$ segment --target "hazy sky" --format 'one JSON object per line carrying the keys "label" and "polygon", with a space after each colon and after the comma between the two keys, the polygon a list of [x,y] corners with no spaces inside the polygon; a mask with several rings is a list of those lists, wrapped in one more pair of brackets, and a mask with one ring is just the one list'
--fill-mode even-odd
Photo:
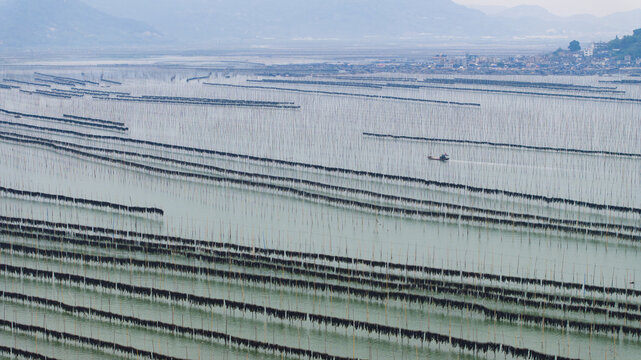
{"label": "hazy sky", "polygon": [[511,7],[519,5],[538,5],[545,8],[549,11],[555,14],[565,16],[569,15],[582,14],[605,15],[616,12],[641,8],[641,1],[637,0],[611,0],[607,1],[603,0],[454,0],[454,2],[464,5],[488,5],[492,6],[497,5]]}

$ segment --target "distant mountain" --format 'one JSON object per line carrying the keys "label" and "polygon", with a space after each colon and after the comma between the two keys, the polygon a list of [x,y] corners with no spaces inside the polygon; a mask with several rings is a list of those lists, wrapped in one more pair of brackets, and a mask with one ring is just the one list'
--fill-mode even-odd
{"label": "distant mountain", "polygon": [[628,33],[632,30],[641,26],[641,9],[617,13],[600,17],[589,15],[578,15],[566,17],[557,16],[538,6],[517,6],[497,13],[496,17],[505,20],[515,34],[524,34],[531,37],[537,35],[568,39],[577,39],[586,42],[607,40],[615,36]]}
{"label": "distant mountain", "polygon": [[600,17],[586,15],[569,17],[558,17],[539,7],[521,6],[507,9],[497,8],[494,16],[459,5],[449,0],[0,0],[0,47],[37,47],[156,46],[163,44],[177,48],[218,48],[281,45],[293,46],[304,45],[316,46],[320,45],[413,46],[431,45],[468,47],[472,44],[492,44],[497,47],[509,44],[532,44],[559,47],[574,39],[584,42],[611,39],[641,26],[641,10]]}
{"label": "distant mountain", "polygon": [[183,41],[194,43],[247,43],[303,41],[345,41],[355,43],[395,42],[402,40],[410,41],[427,39],[431,41],[449,39],[473,39],[480,35],[498,35],[509,30],[481,12],[460,5],[448,0],[247,0],[85,0],[89,5],[118,16],[131,16]]}
{"label": "distant mountain", "polygon": [[529,18],[534,18],[547,21],[561,20],[561,18],[551,13],[544,8],[539,6],[529,5],[521,5],[502,10],[495,13],[493,15],[501,17],[505,17],[514,19]]}
{"label": "distant mountain", "polygon": [[559,17],[538,6],[519,6],[512,8],[493,7],[484,9],[493,15],[459,5],[449,0],[207,0],[84,0],[89,4],[108,13],[119,16],[133,16],[138,20],[148,23],[166,34],[170,34],[184,43],[213,45],[226,43],[243,44],[254,44],[299,41],[341,41],[360,44],[367,43],[391,44],[406,43],[454,43],[522,41],[544,41],[558,45],[575,38],[582,41],[603,40],[611,38],[618,34],[628,33],[641,25],[641,10],[601,17],[589,16]]}
{"label": "distant mountain", "polygon": [[467,7],[478,10],[488,15],[494,15],[508,9],[510,8],[506,6],[492,5],[480,5],[470,4],[472,5],[467,5]]}
{"label": "distant mountain", "polygon": [[42,47],[76,47],[80,48],[106,46],[116,46],[123,47],[158,42],[162,36],[150,26],[134,20],[125,19],[104,13],[78,0],[0,0],[0,48],[15,47],[25,48]]}

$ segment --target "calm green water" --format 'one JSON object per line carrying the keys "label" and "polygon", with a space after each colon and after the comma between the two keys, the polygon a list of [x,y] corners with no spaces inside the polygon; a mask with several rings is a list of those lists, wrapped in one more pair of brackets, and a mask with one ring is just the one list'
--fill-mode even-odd
{"label": "calm green water", "polygon": [[[641,153],[641,104],[491,94],[430,89],[347,89],[351,92],[481,103],[480,109],[385,100],[206,86],[196,82],[170,81],[166,70],[150,70],[144,74],[122,70],[123,85],[101,90],[126,91],[136,95],[157,95],[295,102],[301,110],[289,110],[118,102],[85,97],[68,100],[25,95],[14,90],[1,90],[0,108],[52,116],[71,114],[125,122],[130,130],[125,136],[174,144],[441,181],[631,207],[641,207],[641,160],[637,159],[367,138],[362,132],[506,142],[533,145]],[[408,218],[319,203],[261,189],[162,177],[42,148],[0,141],[0,186],[74,196],[130,205],[159,207],[165,211],[164,217],[149,217],[1,196],[0,215],[75,223],[263,247],[332,254],[421,265],[639,289],[636,279],[641,277],[638,246],[628,241],[422,218]],[[479,341],[495,341],[559,355],[591,359],[636,359],[641,352],[638,339],[491,321],[476,313],[394,301],[387,303],[334,294],[139,269],[129,269],[1,253],[1,263],[65,272],[263,305],[437,332]],[[375,359],[471,359],[477,356],[457,349],[306,322],[284,321],[255,314],[204,308],[128,296],[124,294],[0,274],[0,288],[129,315],[224,332],[241,337],[341,355]],[[139,152],[244,171],[299,178],[381,193],[558,218],[641,226],[640,216],[475,194],[459,191],[245,161],[29,131],[0,125],[0,129],[92,146]],[[281,355],[226,346],[220,343],[69,314],[3,299],[0,308],[3,319],[68,331],[178,357],[224,359],[277,358]],[[60,358],[105,358],[123,355],[37,337],[39,353]],[[471,298],[465,299],[500,309],[581,320],[624,324],[598,315],[546,311]],[[208,266],[185,257],[141,254],[64,245],[64,250]],[[0,343],[34,350],[36,336],[0,329]],[[114,133],[1,115],[2,120],[108,135]],[[519,80],[597,84],[598,78],[523,78]],[[62,245],[4,236],[1,240],[59,249]],[[133,158],[127,159],[145,164],[202,173],[206,171]],[[377,202],[373,199],[296,185],[308,191]],[[446,164],[427,160],[427,155],[448,152],[453,159]],[[269,271],[216,265],[238,271],[294,277]],[[214,76],[212,80],[244,85],[246,76],[222,79]],[[553,292],[559,290],[510,284],[511,288]],[[626,97],[641,97],[641,90],[628,85]],[[584,296],[581,291],[565,291],[567,295]],[[322,90],[347,91],[337,87]],[[388,205],[410,207],[389,201]]]}

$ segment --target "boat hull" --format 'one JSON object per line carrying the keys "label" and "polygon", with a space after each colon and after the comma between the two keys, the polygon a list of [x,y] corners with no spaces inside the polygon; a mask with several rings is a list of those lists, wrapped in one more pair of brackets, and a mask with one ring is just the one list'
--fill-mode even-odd
{"label": "boat hull", "polygon": [[445,162],[449,161],[449,157],[448,159],[443,159],[435,157],[429,156],[428,157],[429,160],[440,161]]}

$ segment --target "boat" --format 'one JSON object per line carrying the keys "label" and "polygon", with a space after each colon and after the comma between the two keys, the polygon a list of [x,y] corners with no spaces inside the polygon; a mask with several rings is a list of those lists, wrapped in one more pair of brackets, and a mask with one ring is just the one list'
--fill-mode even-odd
{"label": "boat", "polygon": [[435,160],[445,162],[450,160],[448,159],[450,159],[448,154],[444,154],[439,157],[428,156],[428,159],[431,160]]}

